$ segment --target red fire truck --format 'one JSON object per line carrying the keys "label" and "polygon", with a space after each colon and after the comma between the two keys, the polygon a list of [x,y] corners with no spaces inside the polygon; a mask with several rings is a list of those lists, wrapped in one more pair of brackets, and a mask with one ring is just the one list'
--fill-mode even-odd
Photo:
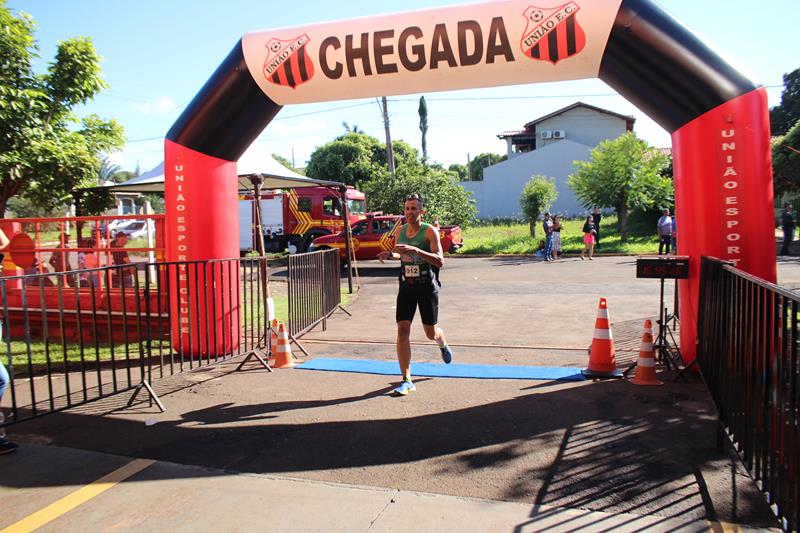
{"label": "red fire truck", "polygon": [[[290,251],[305,252],[313,240],[321,236],[338,233],[344,230],[340,192],[321,186],[292,189],[284,192],[280,190],[270,191],[261,195],[262,229],[265,241],[265,251],[272,252],[282,251],[288,247]],[[240,222],[240,252],[245,253],[255,249],[255,204],[253,195],[240,196],[239,218]],[[364,193],[348,186],[346,193],[347,204],[351,225],[366,217],[366,201]]]}

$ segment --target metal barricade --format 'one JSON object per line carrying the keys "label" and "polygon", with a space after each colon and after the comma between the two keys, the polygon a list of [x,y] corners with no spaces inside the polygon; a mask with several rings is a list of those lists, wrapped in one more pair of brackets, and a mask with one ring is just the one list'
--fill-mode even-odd
{"label": "metal barricade", "polygon": [[[7,409],[6,425],[73,407],[125,391],[146,389],[163,410],[151,386],[153,380],[205,366],[243,354],[254,355],[269,351],[268,316],[265,288],[266,257],[171,263],[140,263],[68,272],[0,278],[0,291],[3,333],[0,355],[12,378],[2,406]],[[179,304],[174,290],[184,275],[192,282],[181,285],[186,291],[190,326],[188,337],[176,329]],[[232,311],[216,321],[218,302],[226,302]],[[215,283],[222,276],[237,281],[225,284]],[[202,315],[216,320],[197,320]]]}
{"label": "metal barricade", "polygon": [[746,466],[787,530],[797,531],[800,523],[800,359],[797,354],[800,343],[800,297],[792,292],[738,270],[728,263],[713,258],[703,257],[701,267],[698,331],[698,361],[702,374],[717,408],[721,424]]}
{"label": "metal barricade", "polygon": [[335,249],[291,255],[288,262],[289,334],[293,341],[322,322],[324,330],[327,326],[326,320],[341,304],[341,268],[339,251]]}

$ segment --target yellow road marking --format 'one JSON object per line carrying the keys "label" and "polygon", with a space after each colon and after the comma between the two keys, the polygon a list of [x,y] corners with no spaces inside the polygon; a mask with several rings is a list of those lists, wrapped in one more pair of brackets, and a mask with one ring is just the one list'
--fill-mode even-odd
{"label": "yellow road marking", "polygon": [[136,459],[114,471],[87,485],[17,522],[1,530],[0,533],[19,533],[33,531],[104,492],[119,483],[154,464],[155,460]]}

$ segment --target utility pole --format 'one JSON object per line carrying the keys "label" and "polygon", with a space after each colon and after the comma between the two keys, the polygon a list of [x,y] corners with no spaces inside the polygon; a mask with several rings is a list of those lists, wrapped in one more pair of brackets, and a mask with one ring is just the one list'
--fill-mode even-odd
{"label": "utility pole", "polygon": [[471,160],[470,155],[471,154],[467,153],[467,181],[472,181],[471,174]]}
{"label": "utility pole", "polygon": [[389,170],[393,180],[395,177],[395,167],[389,121],[387,102],[387,99],[384,95],[379,103],[382,112],[385,130],[386,141],[387,159]]}

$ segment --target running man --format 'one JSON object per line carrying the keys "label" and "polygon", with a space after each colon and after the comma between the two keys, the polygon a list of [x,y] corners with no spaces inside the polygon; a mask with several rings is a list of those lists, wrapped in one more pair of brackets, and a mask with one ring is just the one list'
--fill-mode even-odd
{"label": "running man", "polygon": [[411,361],[410,330],[412,321],[418,307],[426,336],[437,343],[440,349],[442,360],[448,365],[452,359],[452,352],[446,341],[443,330],[437,326],[439,296],[437,275],[438,271],[443,265],[443,256],[439,235],[432,225],[420,222],[424,211],[422,198],[417,194],[412,194],[406,198],[404,205],[404,214],[407,223],[402,226],[395,246],[392,251],[383,251],[377,256],[382,263],[387,259],[399,259],[401,263],[398,294],[396,304],[397,340],[396,349],[403,382],[392,392],[397,395],[404,396],[417,389],[412,381],[410,369]]}

